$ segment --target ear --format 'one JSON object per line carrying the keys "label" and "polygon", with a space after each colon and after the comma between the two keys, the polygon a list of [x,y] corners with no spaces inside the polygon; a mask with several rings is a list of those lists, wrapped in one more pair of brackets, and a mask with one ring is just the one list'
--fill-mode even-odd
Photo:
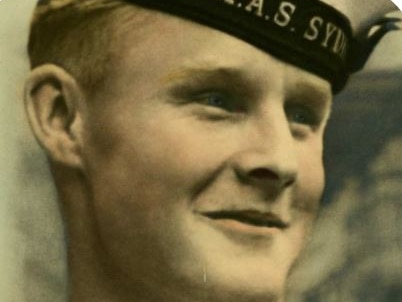
{"label": "ear", "polygon": [[82,91],[75,79],[63,69],[54,65],[48,64],[35,68],[30,74],[26,82],[25,91],[25,105],[29,121],[32,129],[37,139],[47,152],[52,161],[67,166],[78,168],[82,168],[83,163],[81,150],[82,148],[82,114],[78,107],[84,105]]}

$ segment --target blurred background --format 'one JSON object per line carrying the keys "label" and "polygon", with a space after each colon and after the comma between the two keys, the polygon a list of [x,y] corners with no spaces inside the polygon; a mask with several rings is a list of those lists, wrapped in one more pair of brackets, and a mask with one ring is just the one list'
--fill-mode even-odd
{"label": "blurred background", "polygon": [[[365,71],[355,76],[349,84],[347,90],[336,98],[326,138],[325,160],[327,169],[327,186],[317,227],[305,254],[293,275],[289,292],[289,302],[361,302],[379,301],[384,302],[402,301],[402,32],[389,34],[377,48]],[[22,89],[28,66],[25,49],[30,14],[35,4],[35,0],[0,0],[0,301],[11,302],[64,302],[66,295],[66,275],[63,230],[55,193],[44,156],[32,137],[24,115]]]}

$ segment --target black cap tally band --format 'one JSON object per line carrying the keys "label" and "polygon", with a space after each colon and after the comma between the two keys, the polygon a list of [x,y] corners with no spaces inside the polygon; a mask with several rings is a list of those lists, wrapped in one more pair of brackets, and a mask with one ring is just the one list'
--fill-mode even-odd
{"label": "black cap tally band", "polygon": [[363,66],[374,46],[388,30],[380,30],[375,39],[361,39],[357,42],[353,39],[352,32],[348,19],[334,8],[318,0],[179,0],[124,0],[146,8],[158,10],[203,24],[233,35],[257,47],[282,60],[311,72],[331,82],[334,93],[340,91],[345,85],[350,74]]}
{"label": "black cap tally band", "polygon": [[[384,18],[374,23],[357,36],[353,34],[348,18],[331,6],[319,0],[120,0],[125,2],[160,11],[193,21],[225,32],[241,39],[257,47],[279,59],[309,71],[329,81],[332,85],[334,94],[342,90],[351,74],[363,68],[373,49],[385,34],[390,31],[400,29],[394,25],[402,20],[395,18]],[[38,0],[38,6],[44,6],[51,5],[52,0]],[[76,1],[58,1],[62,3],[72,3]]]}

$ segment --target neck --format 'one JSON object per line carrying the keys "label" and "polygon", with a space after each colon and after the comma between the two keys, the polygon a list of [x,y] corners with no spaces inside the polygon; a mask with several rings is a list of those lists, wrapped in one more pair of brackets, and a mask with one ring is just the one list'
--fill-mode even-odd
{"label": "neck", "polygon": [[68,249],[67,253],[68,267],[68,288],[69,302],[106,302],[119,301],[109,294],[108,284],[103,271],[99,255],[99,251],[103,251],[96,230],[96,219],[94,215],[90,186],[85,177],[78,171],[54,165],[52,169],[60,199],[65,219],[68,243],[67,244]]}
{"label": "neck", "polygon": [[162,301],[173,302],[189,302],[189,300],[174,296],[167,290],[155,289],[152,283],[140,278],[136,282],[126,283],[132,278],[126,278],[122,272],[117,271],[106,253],[98,232],[97,221],[94,209],[93,198],[91,187],[84,175],[78,171],[53,165],[52,170],[55,180],[65,219],[68,242],[67,246],[68,268],[68,290],[69,302],[128,302],[132,301],[139,302],[158,302]]}

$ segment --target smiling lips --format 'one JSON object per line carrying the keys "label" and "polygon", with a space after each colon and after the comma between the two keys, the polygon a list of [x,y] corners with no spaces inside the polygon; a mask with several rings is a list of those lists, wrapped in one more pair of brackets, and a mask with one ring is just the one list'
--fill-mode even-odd
{"label": "smiling lips", "polygon": [[281,218],[274,214],[269,212],[261,212],[252,210],[248,210],[240,211],[237,210],[233,211],[221,211],[207,212],[201,213],[210,219],[220,221],[228,220],[237,222],[254,227],[267,228],[274,228],[282,230],[286,229],[289,225],[282,220]]}

